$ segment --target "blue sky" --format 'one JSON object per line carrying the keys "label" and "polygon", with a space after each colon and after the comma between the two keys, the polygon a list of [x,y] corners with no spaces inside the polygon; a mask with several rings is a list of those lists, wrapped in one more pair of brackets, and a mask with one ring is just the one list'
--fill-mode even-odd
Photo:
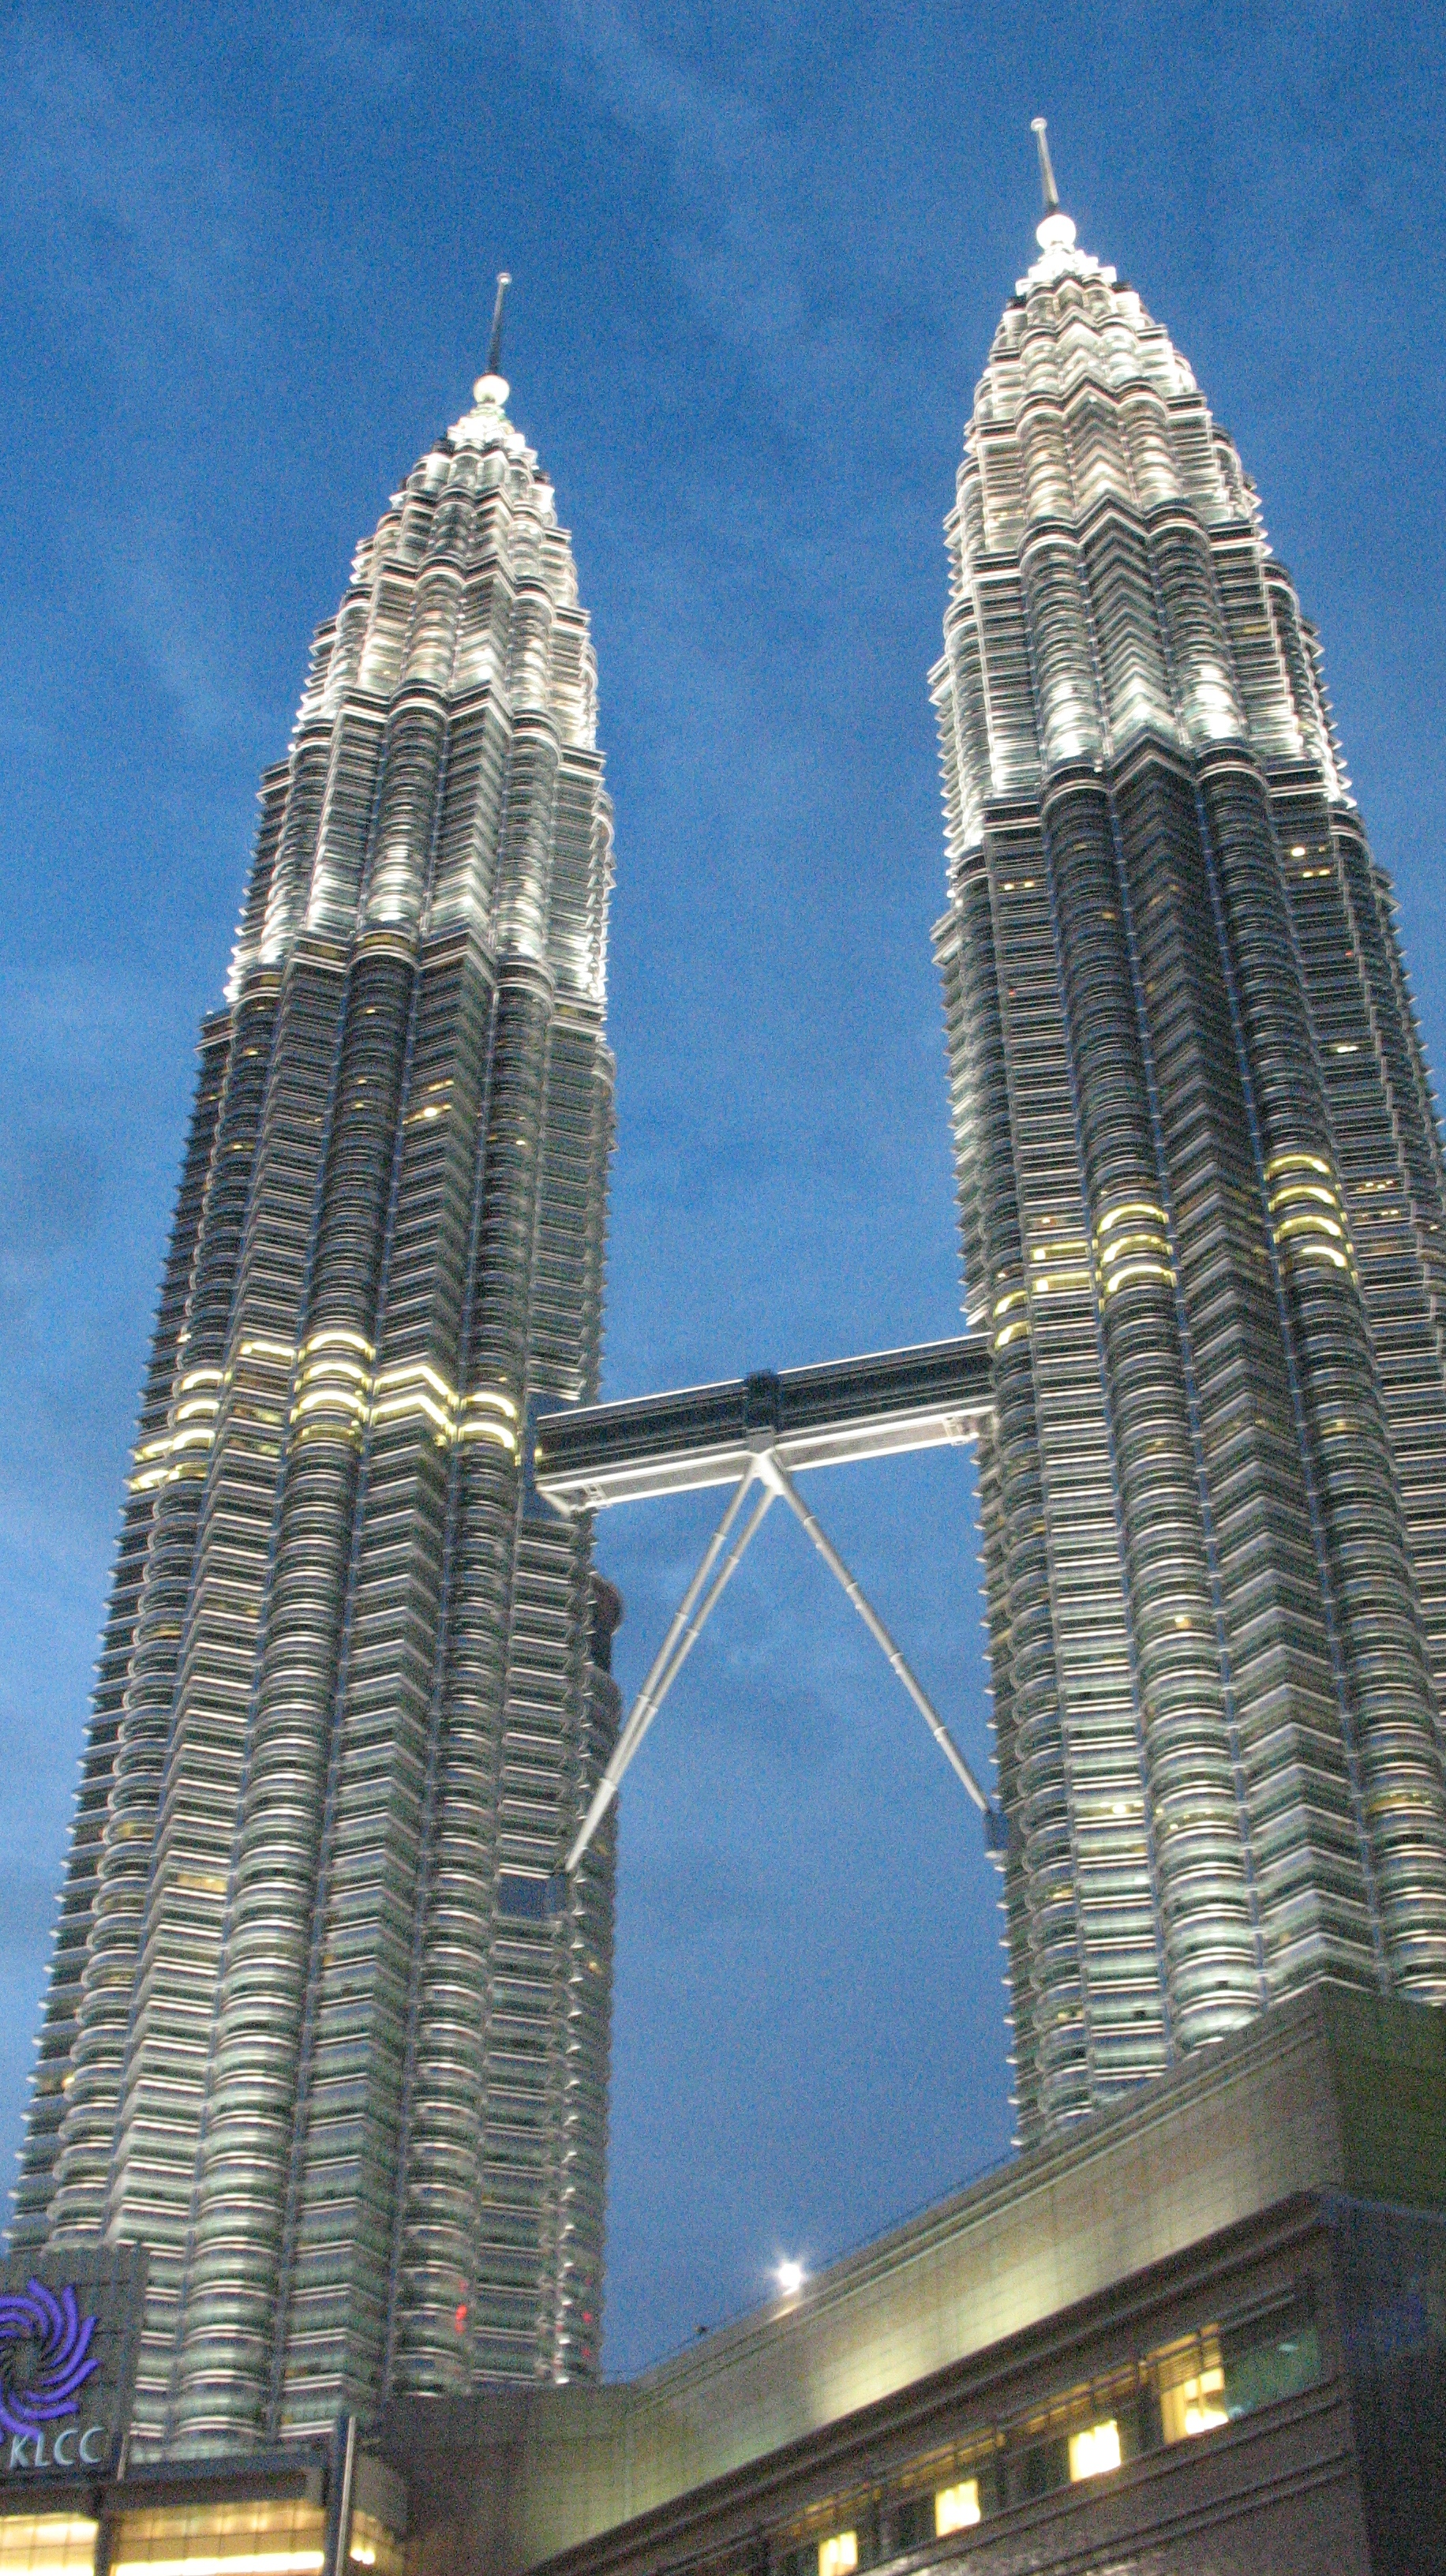
{"label": "blue sky", "polygon": [[[609,1014],[620,1066],[606,1385],[614,1394],[946,1333],[958,1309],[940,1022],[927,938],[943,894],[928,667],[939,649],[945,514],[973,387],[1036,220],[1030,115],[1048,114],[1065,204],[1177,338],[1261,487],[1272,533],[1321,629],[1349,760],[1379,855],[1394,873],[1433,1063],[1444,1062],[1441,151],[1433,120],[1438,29],[1425,7],[1158,5],[532,5],[67,7],[11,15],[0,121],[0,748],[0,1738],[0,2146],[15,2141],[129,1430],[187,1106],[195,1022],[218,995],[249,847],[257,772],[283,750],[313,625],[336,605],[352,550],[414,458],[458,412],[484,353],[494,271],[512,269],[511,407],[555,478],[594,623],[619,847]],[[623,1805],[606,2360],[623,2370],[760,2297],[781,2253],[820,2262],[977,2171],[1009,2140],[995,1893],[970,1810],[799,1532],[775,1514],[630,1778]],[[976,1759],[987,1747],[969,1468],[956,1456],[817,1479],[812,1497]],[[637,1680],[709,1523],[708,1499],[603,1522],[599,1558],[627,1594],[621,1677]]]}

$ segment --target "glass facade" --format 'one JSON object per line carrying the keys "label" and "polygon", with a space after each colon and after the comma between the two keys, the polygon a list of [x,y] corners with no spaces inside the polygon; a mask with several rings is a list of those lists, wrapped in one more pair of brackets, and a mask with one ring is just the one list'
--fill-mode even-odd
{"label": "glass facade", "polygon": [[120,2517],[111,2544],[111,2576],[320,2576],[325,2557],[325,2514],[321,2504],[303,2500],[247,2500],[230,2503],[210,2501],[129,2512]]}
{"label": "glass facade", "polygon": [[63,2512],[0,2515],[0,2576],[93,2576],[99,2523],[83,2516]]}
{"label": "glass facade", "polygon": [[979,1445],[982,1532],[999,1790],[1010,1824],[1004,1898],[1020,2138],[1051,2134],[1321,1975],[1438,2004],[1446,1999],[1446,1508],[1446,1165],[1386,876],[1370,854],[1330,720],[1318,649],[1236,454],[1166,335],[1056,209],[1040,227],[1041,254],[1004,313],[977,396],[947,534],[952,578],[943,658],[932,675],[943,753],[950,906],[940,928],[968,1318],[991,1342],[996,1412]]}
{"label": "glass facade", "polygon": [[[340,612],[319,630],[288,757],[262,781],[259,835],[224,1008],[209,1019],[128,1490],[18,2195],[16,2248],[141,2239],[150,2268],[131,2448],[138,2460],[325,2434],[342,2405],[371,2413],[392,2394],[463,2392],[484,2375],[560,2379],[593,2371],[599,2354],[613,1861],[604,1833],[553,1920],[535,1900],[574,1834],[618,1725],[607,1647],[621,1604],[591,1573],[589,1523],[563,1524],[526,1489],[521,1460],[529,1407],[591,1399],[597,1388],[613,1070],[603,1027],[612,827],[596,739],[595,661],[551,487],[488,375],[467,414],[414,469],[359,552]],[[135,2563],[185,2560],[181,2539],[126,2538]],[[312,2564],[300,2540],[247,2566]]]}
{"label": "glass facade", "polygon": [[[326,2514],[323,2504],[310,2498],[221,2500],[202,2494],[191,2502],[117,2510],[113,2501],[106,2537],[104,2576],[321,2576],[326,2554]],[[0,2576],[97,2576],[100,2525],[96,2520],[57,2514],[0,2513]],[[402,2576],[406,2544],[374,2515],[358,2510],[352,2515],[346,2556],[349,2569],[377,2571],[377,2576]]]}

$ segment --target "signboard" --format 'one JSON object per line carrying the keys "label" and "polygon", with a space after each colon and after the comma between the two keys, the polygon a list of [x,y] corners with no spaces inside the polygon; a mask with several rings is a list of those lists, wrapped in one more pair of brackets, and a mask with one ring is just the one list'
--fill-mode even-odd
{"label": "signboard", "polygon": [[118,2473],[123,2459],[134,2385],[145,2275],[145,2253],[138,2246],[97,2244],[0,2262],[0,2485],[11,2491],[51,2481],[99,2480]]}

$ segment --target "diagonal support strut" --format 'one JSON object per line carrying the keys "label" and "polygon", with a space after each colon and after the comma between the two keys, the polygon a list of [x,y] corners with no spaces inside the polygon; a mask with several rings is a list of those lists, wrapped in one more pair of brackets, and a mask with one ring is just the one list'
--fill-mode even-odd
{"label": "diagonal support strut", "polygon": [[[564,1863],[564,1874],[574,1874],[659,1708],[774,1499],[776,1489],[752,1467],[736,1487],[728,1507],[647,1674],[594,1793],[588,1812]],[[755,1485],[762,1485],[754,1507],[700,1602],[702,1593],[746,1497]]]}
{"label": "diagonal support strut", "polygon": [[[1001,1849],[1001,1819],[904,1656],[801,1495],[773,1445],[760,1445],[734,1490],[725,1513],[687,1589],[629,1713],[560,1873],[553,1884],[557,1899],[582,1860],[652,1722],[774,1499],[786,1501],[852,1604],[922,1716],[958,1780],[984,1819],[990,1848]],[[727,1544],[750,1493],[756,1494],[753,1506],[731,1546]]]}
{"label": "diagonal support strut", "polygon": [[988,1820],[993,1813],[985,1792],[904,1657],[809,1507],[803,1500],[782,1462],[770,1451],[762,1470],[787,1502],[868,1629],[927,1724],[943,1755],[982,1816]]}

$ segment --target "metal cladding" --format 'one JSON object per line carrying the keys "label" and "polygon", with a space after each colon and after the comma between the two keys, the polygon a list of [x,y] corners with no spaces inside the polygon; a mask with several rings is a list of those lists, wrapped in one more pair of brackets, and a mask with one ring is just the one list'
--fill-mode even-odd
{"label": "metal cladding", "polygon": [[1446,2001],[1446,1810],[1441,1713],[1446,1677],[1446,1246],[1442,1145],[1385,875],[1370,854],[1333,732],[1315,638],[1265,534],[1254,492],[1177,351],[1055,207],[1038,230],[1041,254],[1004,313],[978,394],[947,532],[952,574],[945,654],[932,677],[942,736],[950,905],[940,928],[969,1322],[991,1338],[995,1409],[980,1431],[983,1549],[1000,1794],[1011,1824],[1004,1894],[1021,2137],[1056,2131],[1321,1975],[1435,2003]]}
{"label": "metal cladding", "polygon": [[595,740],[595,663],[551,489],[487,375],[470,412],[415,469],[360,552],[338,617],[320,629],[288,759],[264,778],[259,838],[224,1010],[209,1021],[133,1464],[18,2195],[17,2248],[140,2239],[150,2253],[133,2448],[174,2455],[324,2432],[344,2405],[369,2413],[393,2392],[463,2392],[487,2374],[560,2379],[594,2370],[599,2347],[614,1853],[603,1835],[555,1921],[523,1921],[499,1902],[499,1878],[547,1880],[574,1835],[619,1724],[607,1647],[621,1604],[591,1573],[589,1522],[563,1523],[527,1489],[522,1461],[529,1404],[596,1396],[613,1074],[602,1023],[612,825]]}

